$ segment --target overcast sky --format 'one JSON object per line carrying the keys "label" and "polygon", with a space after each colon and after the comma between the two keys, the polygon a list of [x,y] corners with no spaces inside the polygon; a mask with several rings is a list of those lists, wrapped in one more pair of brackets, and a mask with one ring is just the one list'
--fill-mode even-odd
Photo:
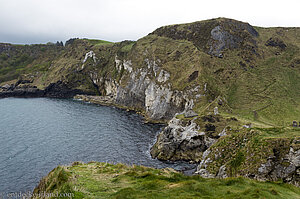
{"label": "overcast sky", "polygon": [[111,41],[136,40],[148,34],[160,26],[179,23],[185,23],[214,18],[221,17],[233,18],[242,21],[248,22],[252,25],[267,27],[276,26],[287,26],[300,27],[300,0],[249,0],[245,1],[241,0],[147,0],[0,0],[0,42],[19,43],[43,43],[61,41],[65,41],[71,37],[104,39]]}

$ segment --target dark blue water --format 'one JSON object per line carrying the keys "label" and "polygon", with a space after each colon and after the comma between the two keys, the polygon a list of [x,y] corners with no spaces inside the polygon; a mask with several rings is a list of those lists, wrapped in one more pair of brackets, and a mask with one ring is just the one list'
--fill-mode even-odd
{"label": "dark blue water", "polygon": [[10,98],[5,99],[0,99],[0,192],[23,192],[32,191],[42,177],[46,175],[54,168],[59,165],[69,164],[75,161],[98,161],[115,163],[120,162],[128,164],[138,164],[157,168],[170,167],[177,169],[183,169],[189,165],[183,163],[169,164],[150,158],[149,150],[161,126],[150,124],[143,124],[143,118],[135,113],[129,112],[115,108],[84,103],[79,101],[41,98],[26,99]]}

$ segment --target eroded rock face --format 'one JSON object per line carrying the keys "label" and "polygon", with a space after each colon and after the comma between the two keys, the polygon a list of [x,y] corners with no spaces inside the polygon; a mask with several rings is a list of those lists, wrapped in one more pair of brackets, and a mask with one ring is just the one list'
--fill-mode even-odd
{"label": "eroded rock face", "polygon": [[137,109],[144,110],[145,108],[145,91],[149,84],[150,84],[150,80],[146,77],[146,71],[140,71],[134,72],[130,74],[130,78],[127,83],[126,87],[118,86],[117,90],[116,99],[116,103],[119,104],[130,107],[133,107]]}
{"label": "eroded rock face", "polygon": [[156,61],[147,59],[144,60],[148,67],[141,68],[133,67],[133,63],[129,60],[119,60],[117,56],[115,59],[116,69],[119,71],[124,70],[129,73],[128,76],[129,78],[123,86],[121,85],[123,80],[119,83],[110,81],[105,84],[106,95],[115,95],[115,103],[124,106],[139,110],[140,111],[144,111],[146,116],[151,120],[158,120],[162,121],[171,119],[176,113],[183,111],[185,106],[186,100],[183,92],[175,91],[171,90],[170,86],[166,83],[171,75],[168,72],[160,68],[157,63],[160,60]]}
{"label": "eroded rock face", "polygon": [[265,44],[267,46],[278,47],[282,50],[286,50],[285,49],[287,46],[283,41],[278,38],[271,38],[267,40]]}
{"label": "eroded rock face", "polygon": [[252,47],[256,48],[256,44],[255,39],[258,35],[258,33],[252,26],[247,23],[242,22],[224,18],[219,19],[214,19],[203,23],[201,22],[197,22],[189,24],[178,25],[162,27],[156,30],[150,34],[155,34],[161,36],[169,37],[173,39],[179,39],[177,40],[185,39],[193,42],[196,47],[203,50],[209,54],[222,58],[223,56],[222,54],[223,50],[228,49],[243,48],[247,49],[251,43],[251,49]]}
{"label": "eroded rock face", "polygon": [[282,179],[284,181],[293,184],[297,186],[300,186],[300,154],[300,149],[296,150],[292,147],[291,146],[288,154],[287,154],[282,158],[281,159],[277,159],[272,157],[268,159],[266,163],[260,165],[257,174],[254,174],[256,179],[263,180],[270,180],[277,181]]}
{"label": "eroded rock face", "polygon": [[168,124],[168,125],[158,136],[157,141],[151,149],[151,154],[153,158],[157,158],[161,160],[170,160],[174,161],[179,160],[187,160],[198,161],[202,158],[202,153],[213,144],[216,140],[208,136],[205,132],[201,132],[199,127],[193,120],[189,122],[185,123],[181,120],[174,117]]}
{"label": "eroded rock face", "polygon": [[180,92],[172,91],[168,88],[161,85],[158,85],[153,81],[146,77],[146,74],[142,72],[136,80],[136,75],[132,75],[129,84],[124,88],[119,86],[117,90],[116,101],[117,103],[126,106],[138,108],[145,111],[147,116],[151,119],[156,120],[167,120],[171,118],[174,114],[183,110],[184,106],[185,100]]}
{"label": "eroded rock face", "polygon": [[166,71],[162,69],[159,74],[157,78],[157,81],[160,83],[164,83],[169,80],[170,76],[170,74]]}
{"label": "eroded rock face", "polygon": [[[236,137],[229,137],[234,140],[224,142],[226,144],[219,147],[215,145],[204,152],[200,163],[197,168],[196,174],[200,175],[207,178],[225,178],[231,176],[236,176],[236,174],[254,179],[266,181],[267,180],[275,181],[282,180],[285,182],[299,186],[300,178],[300,152],[299,145],[296,143],[299,138],[294,139],[291,145],[288,140],[284,141],[276,138],[265,143],[265,147],[272,150],[252,150],[252,137],[258,135],[252,130],[238,138]],[[238,154],[243,154],[238,157]],[[242,150],[243,146],[245,150]],[[234,151],[234,153],[230,152]]]}
{"label": "eroded rock face", "polygon": [[88,58],[92,58],[95,64],[97,60],[95,53],[92,51],[88,51],[90,52],[86,53],[84,60],[81,62],[85,63],[86,62]]}
{"label": "eroded rock face", "polygon": [[239,41],[235,41],[233,36],[226,31],[219,25],[220,26],[217,26],[211,30],[211,36],[214,41],[214,42],[211,43],[210,48],[208,52],[210,54],[217,56],[221,58],[222,56],[221,52],[226,48],[236,48],[237,46],[237,42],[239,42],[242,40],[240,39],[236,39]]}

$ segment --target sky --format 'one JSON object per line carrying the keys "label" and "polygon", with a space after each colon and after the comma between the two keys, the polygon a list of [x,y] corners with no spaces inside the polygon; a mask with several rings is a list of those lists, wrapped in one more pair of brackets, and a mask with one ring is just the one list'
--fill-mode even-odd
{"label": "sky", "polygon": [[99,39],[111,41],[136,40],[144,36],[162,26],[171,24],[186,23],[220,17],[226,17],[250,23],[252,25],[266,27],[276,27],[280,26],[289,27],[300,27],[300,0],[249,0],[245,1],[241,0],[146,0],[0,0],[0,42],[7,43],[28,44],[53,42],[60,41],[64,42],[70,38],[86,38]]}

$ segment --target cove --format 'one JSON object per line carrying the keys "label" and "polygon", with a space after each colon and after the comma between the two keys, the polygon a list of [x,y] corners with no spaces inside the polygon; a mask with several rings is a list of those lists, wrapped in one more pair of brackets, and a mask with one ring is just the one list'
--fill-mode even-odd
{"label": "cove", "polygon": [[163,126],[155,124],[144,124],[141,116],[133,112],[129,112],[113,107],[101,106],[68,99],[32,98],[5,98],[0,100],[0,192],[23,192],[32,191],[42,177],[46,175],[53,169],[59,165],[63,165],[70,164],[75,161],[82,161],[84,162],[95,161],[115,163],[135,164],[158,168],[170,167],[179,170],[189,169],[192,165],[182,162],[173,163],[163,162],[151,158],[149,152],[150,148],[154,142],[157,134]]}

